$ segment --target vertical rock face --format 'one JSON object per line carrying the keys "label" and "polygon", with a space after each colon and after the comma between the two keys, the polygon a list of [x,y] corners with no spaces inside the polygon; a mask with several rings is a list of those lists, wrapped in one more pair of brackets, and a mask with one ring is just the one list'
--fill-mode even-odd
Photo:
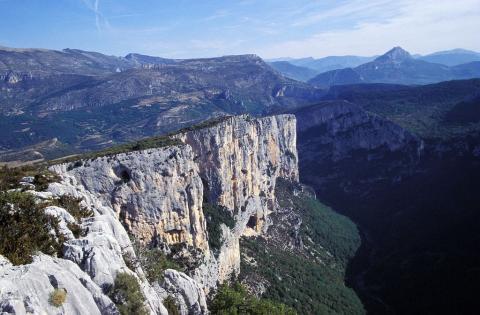
{"label": "vertical rock face", "polygon": [[111,207],[133,235],[142,242],[148,243],[154,240],[166,244],[185,243],[208,252],[208,245],[206,233],[206,226],[202,210],[203,189],[197,166],[193,161],[193,154],[190,147],[185,145],[119,154],[109,157],[102,157],[80,163],[74,168],[68,165],[56,166],[54,170],[71,174],[83,185],[86,190],[95,195],[107,206]]}
{"label": "vertical rock face", "polygon": [[253,197],[261,197],[265,202],[262,209],[264,214],[269,210],[273,210],[275,185],[276,177],[282,177],[297,181],[298,175],[296,144],[296,121],[294,115],[280,115],[256,119],[252,119],[246,116],[231,117],[212,127],[190,131],[178,136],[181,140],[192,147],[195,155],[195,160],[199,167],[200,175],[205,185],[206,199],[210,202],[224,206],[234,212],[244,211],[248,200]]}
{"label": "vertical rock face", "polygon": [[298,160],[296,146],[296,121],[294,115],[282,115],[253,119],[245,115],[227,118],[211,127],[189,131],[178,135],[179,139],[192,147],[202,180],[204,184],[204,191],[208,202],[225,206],[235,215],[236,225],[232,231],[225,228],[223,233],[224,243],[221,249],[216,262],[216,274],[219,278],[206,280],[203,274],[201,282],[224,281],[233,274],[238,274],[240,267],[240,253],[239,238],[243,235],[252,235],[260,233],[268,227],[268,213],[274,210],[275,200],[275,184],[278,177],[298,181]]}

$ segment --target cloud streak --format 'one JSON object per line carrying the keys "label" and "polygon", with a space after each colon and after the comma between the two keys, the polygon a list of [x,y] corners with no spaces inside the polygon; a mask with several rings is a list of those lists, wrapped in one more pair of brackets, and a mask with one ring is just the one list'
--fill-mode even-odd
{"label": "cloud streak", "polygon": [[104,16],[100,10],[99,8],[100,6],[100,0],[81,0],[87,8],[95,14],[95,24],[97,31],[101,32],[106,29],[110,29],[111,27],[110,23],[109,22]]}
{"label": "cloud streak", "polygon": [[[398,45],[417,53],[427,53],[437,50],[459,47],[474,49],[479,49],[478,32],[480,28],[480,6],[478,0],[467,0],[455,2],[446,0],[427,0],[419,1],[409,0],[387,1],[378,0],[368,4],[364,1],[358,1],[321,13],[312,15],[306,18],[303,23],[295,22],[295,27],[305,26],[353,15],[362,15],[366,11],[370,16],[363,15],[354,25],[349,27],[321,30],[303,38],[279,42],[268,47],[259,48],[260,54],[268,58],[285,56],[300,57],[311,55],[317,56],[355,54],[366,55],[374,55],[385,51],[394,46]],[[390,15],[379,21],[374,17],[376,12],[385,11]]]}

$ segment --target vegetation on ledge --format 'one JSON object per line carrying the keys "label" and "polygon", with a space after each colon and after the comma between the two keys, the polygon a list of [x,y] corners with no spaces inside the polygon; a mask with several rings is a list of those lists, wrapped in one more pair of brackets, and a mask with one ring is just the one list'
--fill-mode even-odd
{"label": "vegetation on ledge", "polygon": [[154,148],[158,148],[170,146],[179,145],[183,143],[179,140],[174,138],[168,135],[164,136],[158,136],[140,140],[135,142],[118,145],[107,148],[103,150],[91,152],[60,159],[50,161],[50,165],[65,163],[73,163],[70,168],[78,167],[82,165],[80,160],[97,159],[95,158],[110,156],[118,154],[144,150]]}
{"label": "vegetation on ledge", "polygon": [[59,180],[59,176],[55,174],[46,169],[44,166],[38,165],[30,165],[26,166],[16,167],[9,168],[11,167],[4,166],[0,168],[0,191],[4,191],[12,189],[23,188],[27,188],[20,183],[23,177],[33,177],[31,184],[35,185],[35,190],[40,191],[46,190],[48,188],[48,184]]}
{"label": "vegetation on ledge", "polygon": [[148,313],[144,305],[145,299],[144,295],[142,294],[140,286],[135,276],[128,273],[118,273],[115,279],[114,285],[109,289],[108,295],[116,305],[121,315],[147,315]]}
{"label": "vegetation on ledge", "polygon": [[155,148],[159,148],[183,144],[180,140],[174,137],[175,135],[191,131],[212,127],[226,120],[233,116],[222,116],[207,120],[199,124],[184,128],[166,135],[151,137],[128,143],[113,146],[99,151],[95,151],[58,159],[49,162],[51,165],[63,163],[74,163],[69,167],[72,169],[82,165],[81,159],[82,160],[94,159],[100,157],[110,156],[118,154]]}
{"label": "vegetation on ledge", "polygon": [[235,225],[235,221],[231,213],[225,207],[212,204],[204,202],[203,205],[203,212],[206,219],[208,236],[208,242],[210,247],[214,252],[218,253],[222,245],[222,233],[221,224],[225,224],[228,228],[233,229]]}
{"label": "vegetation on ledge", "polygon": [[175,298],[169,295],[164,299],[162,303],[165,307],[167,309],[168,315],[179,315],[182,313],[180,313],[178,305],[176,303]]}
{"label": "vegetation on ledge", "polygon": [[67,223],[68,227],[72,232],[76,238],[80,237],[84,232],[80,225],[82,221],[82,219],[90,217],[94,215],[93,211],[81,205],[82,198],[78,198],[71,196],[67,195],[63,195],[58,198],[51,201],[50,204],[56,206],[63,208],[68,212],[75,218],[76,222],[72,223]]}
{"label": "vegetation on ledge", "polygon": [[[32,256],[39,251],[49,255],[56,255],[61,253],[61,249],[64,239],[58,229],[58,219],[44,213],[45,204],[36,203],[34,196],[28,193],[15,191],[11,192],[0,192],[0,193],[0,254],[6,257],[13,265],[27,264],[32,262]],[[56,236],[50,232],[55,231]]]}
{"label": "vegetation on ledge", "polygon": [[284,304],[265,299],[259,299],[249,294],[244,286],[238,283],[234,283],[231,287],[225,284],[221,286],[208,307],[212,315],[233,315],[242,314],[269,315],[273,314],[278,315],[293,315],[297,314],[294,309]]}

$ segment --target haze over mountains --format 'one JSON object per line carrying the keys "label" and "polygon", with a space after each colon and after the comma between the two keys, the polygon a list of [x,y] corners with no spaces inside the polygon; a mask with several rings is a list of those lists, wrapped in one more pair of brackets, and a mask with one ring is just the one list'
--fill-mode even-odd
{"label": "haze over mountains", "polygon": [[[303,81],[307,81],[315,77],[314,73],[321,76],[316,80],[318,84],[326,85],[360,83],[366,81],[361,78],[361,74],[351,70],[337,71],[338,70],[349,68],[354,68],[373,61],[380,56],[367,57],[353,56],[332,56],[318,59],[310,58],[304,58],[298,59],[286,58],[273,60],[269,62],[271,66],[288,77]],[[421,60],[447,66],[455,66],[480,61],[480,53],[475,52],[462,49],[454,49],[452,50],[438,52],[423,56],[421,55],[409,55],[410,59]],[[438,82],[444,79],[445,74],[438,74],[435,80],[426,82],[429,83]],[[457,68],[455,75],[461,76],[462,71]],[[403,82],[394,82],[401,84],[410,84],[408,79]],[[425,68],[425,64],[417,63],[417,66]],[[436,70],[429,71],[442,72],[442,70]],[[396,78],[395,80],[399,81],[402,78]],[[407,56],[404,53],[402,59]],[[425,84],[425,82],[421,82],[418,84]],[[397,59],[402,55],[398,54]],[[406,67],[412,67],[413,65],[405,66]],[[399,46],[395,48],[401,49]],[[432,69],[436,67],[431,66]]]}

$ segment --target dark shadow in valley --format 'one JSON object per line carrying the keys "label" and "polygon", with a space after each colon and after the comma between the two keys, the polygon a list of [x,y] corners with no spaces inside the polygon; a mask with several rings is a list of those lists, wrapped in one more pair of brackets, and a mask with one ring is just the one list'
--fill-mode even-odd
{"label": "dark shadow in valley", "polygon": [[[347,268],[347,283],[356,290],[370,314],[476,314],[476,286],[480,277],[480,237],[478,231],[480,223],[478,184],[480,180],[480,161],[473,153],[479,144],[478,137],[469,137],[448,142],[428,144],[421,158],[412,164],[396,156],[385,154],[378,160],[370,160],[366,154],[337,161],[317,160],[314,164],[300,160],[301,180],[314,187],[319,199],[348,216],[359,225],[362,232],[362,246]],[[302,135],[299,135],[299,151],[302,158]]]}

